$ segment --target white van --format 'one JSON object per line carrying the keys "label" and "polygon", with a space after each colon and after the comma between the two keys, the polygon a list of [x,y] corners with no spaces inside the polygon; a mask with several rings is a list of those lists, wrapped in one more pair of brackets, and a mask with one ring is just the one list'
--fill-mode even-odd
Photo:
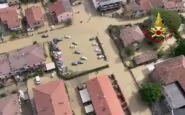
{"label": "white van", "polygon": [[40,84],[41,83],[40,78],[40,76],[36,76],[35,78],[35,82],[36,84]]}

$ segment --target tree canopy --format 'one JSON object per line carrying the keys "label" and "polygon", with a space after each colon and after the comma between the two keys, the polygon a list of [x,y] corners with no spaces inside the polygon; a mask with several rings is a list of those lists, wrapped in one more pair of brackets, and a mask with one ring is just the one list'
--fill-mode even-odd
{"label": "tree canopy", "polygon": [[185,40],[184,39],[180,39],[178,43],[177,42],[177,47],[175,49],[175,56],[184,55],[185,55]]}
{"label": "tree canopy", "polygon": [[168,28],[170,30],[174,32],[178,30],[182,22],[182,18],[177,12],[171,11],[164,9],[156,8],[158,9],[152,9],[151,11],[152,15],[157,16],[158,11],[161,15],[161,17],[162,17],[164,22]]}
{"label": "tree canopy", "polygon": [[142,100],[148,104],[152,104],[152,103],[157,101],[161,98],[162,94],[160,85],[149,83],[144,83],[146,84],[142,84],[139,91],[141,96]]}

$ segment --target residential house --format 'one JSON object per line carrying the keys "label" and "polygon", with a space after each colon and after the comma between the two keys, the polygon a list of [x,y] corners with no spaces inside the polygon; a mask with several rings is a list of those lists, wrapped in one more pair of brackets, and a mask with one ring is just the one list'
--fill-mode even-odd
{"label": "residential house", "polygon": [[4,8],[0,9],[0,19],[3,24],[7,27],[7,29],[14,31],[20,30],[21,28],[21,22],[17,11],[16,7],[6,7],[8,8]]}
{"label": "residential house", "polygon": [[125,48],[126,47],[130,45],[133,45],[135,43],[139,44],[139,43],[143,42],[143,41],[145,37],[142,31],[139,26],[134,25],[132,26],[127,26],[120,30],[120,38]]}
{"label": "residential house", "polygon": [[119,9],[121,6],[122,0],[92,0],[92,1],[94,5],[95,9],[101,12],[105,12],[109,10],[115,9]]}
{"label": "residential house", "polygon": [[157,52],[153,51],[148,51],[144,52],[144,53],[137,56],[135,56],[133,60],[136,65],[139,65],[154,61],[156,61],[158,59]]}
{"label": "residential house", "polygon": [[54,23],[63,22],[64,22],[69,19],[72,19],[73,17],[73,12],[72,7],[70,3],[70,1],[66,0],[59,0],[49,6],[49,12]]}
{"label": "residential house", "polygon": [[[164,85],[164,92],[166,99],[167,104],[171,110],[171,115],[181,115],[184,110],[185,108],[185,71],[185,58],[182,54],[182,56],[175,57],[167,60],[160,63],[156,64],[154,69],[151,73],[150,76],[152,81],[156,83],[158,83]],[[177,113],[181,113],[181,114],[177,114]]]}
{"label": "residential house", "polygon": [[7,53],[0,54],[0,79],[4,79],[17,74],[21,74],[21,73],[30,69],[36,69],[40,67],[45,67],[45,55],[44,46],[40,44],[37,44],[29,46],[23,48],[11,51]]}
{"label": "residential house", "polygon": [[163,6],[163,0],[137,0],[138,5],[139,3],[140,9],[141,10],[148,11],[152,9],[153,8],[162,8]]}
{"label": "residential house", "polygon": [[10,95],[0,99],[0,111],[1,115],[22,115],[22,112],[20,103],[19,98],[17,94],[12,94],[14,95]]}
{"label": "residential house", "polygon": [[45,55],[44,46],[41,44],[34,44],[36,45],[31,45],[23,48],[12,51],[11,51],[8,53],[9,61],[12,73],[14,74],[18,74],[23,72],[24,71],[28,70],[30,68],[37,68],[43,65],[44,65],[45,60],[45,56],[44,53]]}
{"label": "residential house", "polygon": [[73,115],[73,114],[68,97],[65,87],[64,81],[60,80],[58,81],[53,81],[42,85],[36,86],[33,90],[35,105],[36,105],[37,115]]}
{"label": "residential house", "polygon": [[108,77],[109,76],[100,76],[98,77],[97,77],[88,81],[87,80],[86,86],[87,84],[87,89],[95,111],[96,115],[123,115],[125,114],[121,106],[121,104],[114,90],[111,82]]}
{"label": "residential house", "polygon": [[167,85],[176,81],[180,84],[180,85],[185,91],[185,81],[184,83],[185,79],[185,57],[183,56],[177,56],[179,57],[175,57],[167,60],[160,63],[156,64],[154,69],[151,73],[150,75],[152,80],[153,81],[157,83],[164,84],[162,85]]}
{"label": "residential house", "polygon": [[185,11],[185,3],[184,5],[185,1],[181,0],[164,0],[164,8],[170,10],[176,11],[180,12]]}
{"label": "residential house", "polygon": [[37,6],[34,6],[30,7],[26,9],[25,10],[25,15],[27,22],[29,28],[34,28],[43,26],[44,24],[43,14],[41,10],[41,7]]}

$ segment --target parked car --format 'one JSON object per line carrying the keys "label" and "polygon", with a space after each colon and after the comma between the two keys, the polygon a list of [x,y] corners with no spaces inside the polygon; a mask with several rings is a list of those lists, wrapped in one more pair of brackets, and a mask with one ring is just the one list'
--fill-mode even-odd
{"label": "parked car", "polygon": [[48,35],[46,34],[44,34],[40,37],[44,38],[48,38]]}
{"label": "parked car", "polygon": [[81,60],[87,60],[88,58],[84,56],[80,57]]}
{"label": "parked car", "polygon": [[83,64],[85,63],[81,61],[77,61],[78,64]]}
{"label": "parked car", "polygon": [[78,61],[74,61],[76,62],[72,62],[72,65],[78,65]]}
{"label": "parked car", "polygon": [[75,50],[74,53],[77,54],[81,54],[81,51],[77,50]]}
{"label": "parked car", "polygon": [[93,37],[88,40],[91,41],[95,40],[95,38]]}
{"label": "parked car", "polygon": [[79,44],[76,42],[72,42],[73,45],[77,46]]}
{"label": "parked car", "polygon": [[62,41],[62,39],[56,38],[53,39],[54,44],[57,44]]}
{"label": "parked car", "polygon": [[102,55],[103,55],[100,51],[99,53],[98,51],[97,56]]}
{"label": "parked car", "polygon": [[76,46],[72,44],[69,46],[69,48],[74,49]]}
{"label": "parked car", "polygon": [[104,57],[104,55],[100,55],[96,58],[101,59],[105,58]]}
{"label": "parked car", "polygon": [[92,46],[98,46],[98,43],[94,42],[93,41]]}
{"label": "parked car", "polygon": [[97,49],[96,47],[95,52],[101,52],[101,51],[98,47]]}
{"label": "parked car", "polygon": [[66,39],[70,39],[71,37],[72,36],[65,35],[64,38]]}
{"label": "parked car", "polygon": [[36,76],[35,78],[35,82],[38,86],[41,82],[40,79],[40,76]]}

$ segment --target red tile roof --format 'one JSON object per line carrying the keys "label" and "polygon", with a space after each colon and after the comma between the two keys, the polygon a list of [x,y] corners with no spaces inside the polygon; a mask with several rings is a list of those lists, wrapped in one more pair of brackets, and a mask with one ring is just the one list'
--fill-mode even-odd
{"label": "red tile roof", "polygon": [[164,6],[163,5],[163,0],[140,0],[140,6],[141,10],[150,10],[152,8],[156,8]]}
{"label": "red tile roof", "polygon": [[17,94],[13,94],[15,95],[12,95],[5,97],[1,99],[0,100],[0,115],[21,115],[20,108],[21,110],[20,105],[18,99],[19,99]]}
{"label": "red tile roof", "polygon": [[10,64],[12,71],[20,69],[26,67],[35,65],[39,64],[38,65],[41,63],[44,63],[45,59],[44,50],[44,46],[41,44],[34,44],[36,45],[31,45],[23,48],[12,51],[11,51],[8,53],[9,59]]}
{"label": "red tile roof", "polygon": [[154,82],[156,82],[161,83],[166,85],[172,83],[176,81],[177,81],[181,86],[185,91],[185,57],[183,56],[179,56],[171,59],[169,59],[163,62],[156,65],[155,64],[155,68],[151,73],[151,77]]}
{"label": "red tile roof", "polygon": [[57,1],[51,5],[49,7],[49,12],[52,12],[50,13],[54,12],[57,16],[65,12],[64,5],[63,7],[63,2],[60,0]]}
{"label": "red tile roof", "polygon": [[139,27],[140,26],[130,26],[132,27],[128,26],[126,27],[122,29],[121,29],[120,33],[120,37],[124,45],[125,46],[129,45],[135,42],[139,42],[139,43],[143,41],[145,37],[143,33]]}
{"label": "red tile roof", "polygon": [[73,115],[72,111],[68,97],[68,96],[65,89],[64,82],[61,80],[57,81],[53,81],[46,84],[37,86],[33,89],[34,93],[34,98],[38,115]]}
{"label": "red tile roof", "polygon": [[30,27],[34,26],[34,23],[36,23],[40,21],[43,21],[43,15],[41,9],[41,7],[37,6],[33,6],[31,7],[30,7],[25,10],[25,14],[28,24]]}
{"label": "red tile roof", "polygon": [[114,90],[110,81],[108,77],[106,76],[100,76],[98,77],[88,81],[87,84],[87,88],[92,101],[93,105],[95,109],[96,115],[124,115],[123,109],[122,109],[119,101]]}
{"label": "red tile roof", "polygon": [[2,22],[7,24],[9,29],[13,28],[17,28],[18,27],[21,25],[18,15],[16,7],[6,7],[8,8],[4,8],[0,9],[0,18]]}

